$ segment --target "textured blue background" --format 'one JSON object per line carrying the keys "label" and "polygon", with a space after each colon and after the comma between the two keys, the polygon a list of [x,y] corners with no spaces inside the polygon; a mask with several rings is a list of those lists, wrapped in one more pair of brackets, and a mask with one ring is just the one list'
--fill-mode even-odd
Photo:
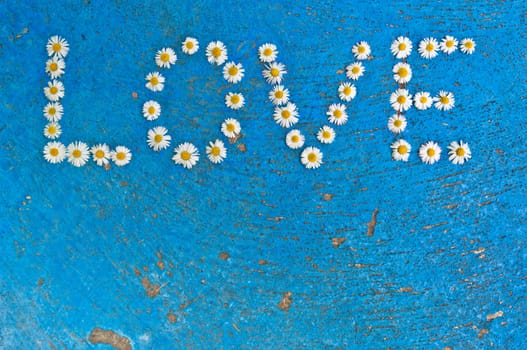
{"label": "textured blue background", "polygon": [[[527,349],[526,192],[526,6],[524,1],[395,1],[283,3],[220,1],[26,1],[22,4],[0,0],[0,71],[0,201],[0,349],[73,349],[106,348],[89,344],[87,336],[94,327],[110,328],[130,338],[136,349],[444,349]],[[453,165],[444,158],[434,167],[421,164],[414,151],[408,164],[391,161],[389,145],[394,139],[385,126],[391,111],[387,98],[396,87],[389,73],[395,61],[389,51],[390,42],[399,35],[408,35],[415,44],[426,36],[474,37],[478,45],[473,57],[459,53],[425,61],[415,53],[408,59],[415,71],[410,89],[447,90],[455,93],[458,106],[449,113],[410,111],[407,138],[415,148],[431,138],[445,149],[450,141],[461,139],[470,143],[474,159],[462,166]],[[314,132],[325,123],[327,105],[337,101],[337,86],[345,77],[341,70],[352,61],[351,46],[360,39],[370,42],[375,59],[365,62],[367,73],[357,84],[358,96],[350,105],[350,122],[338,129],[335,144],[321,147],[327,163],[317,171],[306,171],[298,161],[299,152],[287,149],[283,141],[286,131],[272,122],[272,110],[256,53],[259,44],[274,41],[289,72],[285,82],[301,112],[300,128],[308,135],[308,144],[315,144]],[[62,141],[105,142],[130,146],[134,156],[130,165],[105,171],[91,163],[79,170],[65,163],[54,167],[42,158],[45,99],[41,90],[48,80],[44,72],[46,40],[55,33],[67,37],[71,47],[64,79],[66,91]],[[171,163],[171,151],[155,153],[146,146],[146,130],[154,125],[141,118],[141,102],[155,96],[166,111],[156,124],[168,127],[175,142],[191,141],[202,150],[210,139],[222,138],[218,126],[226,116],[236,116],[242,123],[246,153],[229,144],[227,161],[217,167],[204,159],[190,172]],[[246,76],[236,89],[246,94],[247,107],[234,113],[222,105],[225,92],[234,90],[221,78],[221,68],[207,64],[203,49],[211,39],[225,42],[231,58],[244,64]],[[177,48],[180,59],[166,75],[167,82],[164,92],[155,95],[144,88],[144,76],[155,68],[153,58],[157,49],[168,45]],[[180,54],[179,44],[187,35],[198,37],[202,48],[195,57]],[[140,281],[145,277],[162,288],[159,295],[149,299]],[[366,236],[366,225],[374,209],[380,208],[374,237]],[[286,290],[292,293],[293,303],[287,313],[276,307]],[[330,244],[333,237],[347,238],[339,248]],[[485,317],[500,310],[503,316],[489,322]],[[168,313],[178,315],[175,323],[168,322]]]}

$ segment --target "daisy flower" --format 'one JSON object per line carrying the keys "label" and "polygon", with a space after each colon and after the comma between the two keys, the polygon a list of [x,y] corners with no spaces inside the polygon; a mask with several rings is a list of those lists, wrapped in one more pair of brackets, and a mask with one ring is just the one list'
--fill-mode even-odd
{"label": "daisy flower", "polygon": [[44,157],[47,161],[53,164],[60,163],[65,159],[66,155],[66,148],[62,143],[58,142],[48,142],[45,146],[43,151]]}
{"label": "daisy flower", "polygon": [[467,143],[465,143],[462,141],[458,142],[454,141],[448,146],[449,152],[448,151],[449,156],[449,160],[454,164],[464,164],[464,162],[471,158],[471,152],[469,147]]}
{"label": "daisy flower", "polygon": [[437,109],[445,111],[449,110],[453,108],[455,104],[455,100],[454,96],[451,92],[447,92],[442,90],[439,92],[439,96],[434,99],[436,101],[434,105]]}
{"label": "daisy flower", "polygon": [[330,144],[334,141],[336,134],[333,128],[332,128],[328,126],[324,126],[319,129],[319,130],[317,134],[317,139],[322,143],[326,144]]}
{"label": "daisy flower", "polygon": [[207,156],[211,162],[216,164],[220,163],[225,159],[227,155],[227,151],[225,147],[223,142],[217,139],[213,142],[209,142],[209,146],[206,147],[206,152]]}
{"label": "daisy flower", "polygon": [[352,52],[357,60],[367,60],[371,53],[371,50],[369,45],[366,41],[362,41],[355,44],[352,48]]}
{"label": "daisy flower", "polygon": [[318,168],[322,164],[323,154],[318,148],[314,147],[306,147],[302,152],[300,157],[301,161],[302,164],[308,169],[314,169]]}
{"label": "daisy flower", "polygon": [[305,137],[301,134],[300,130],[294,129],[290,131],[289,131],[286,136],[286,144],[289,148],[293,149],[297,149],[303,147],[305,141]]}
{"label": "daisy flower", "polygon": [[391,47],[391,51],[394,56],[398,59],[405,59],[411,54],[413,46],[411,41],[408,37],[400,36],[397,39],[392,42]]}
{"label": "daisy flower", "polygon": [[338,88],[338,92],[339,96],[340,99],[346,102],[350,102],[351,100],[355,98],[357,91],[355,85],[352,84],[348,82],[344,82],[346,83],[341,83]]}
{"label": "daisy flower", "polygon": [[278,52],[276,45],[269,43],[265,43],[258,48],[258,52],[259,58],[262,63],[270,63],[275,61],[277,56]]}
{"label": "daisy flower", "polygon": [[225,102],[226,106],[234,110],[237,110],[243,107],[245,102],[244,97],[241,93],[235,93],[229,92],[225,97]]}
{"label": "daisy flower", "polygon": [[289,100],[289,90],[281,85],[275,85],[271,91],[269,93],[269,98],[271,102],[275,105],[281,105],[286,104]]}
{"label": "daisy flower", "polygon": [[390,95],[390,103],[393,109],[400,112],[408,110],[411,107],[412,103],[412,95],[409,94],[408,90],[404,89],[398,89]]}
{"label": "daisy flower", "polygon": [[99,166],[104,166],[108,164],[111,153],[108,145],[104,144],[98,144],[91,147],[90,152],[91,152],[93,161]]}
{"label": "daisy flower", "polygon": [[67,146],[66,152],[66,156],[69,162],[76,167],[80,167],[86,164],[89,158],[89,149],[86,143],[79,141],[75,141]]}
{"label": "daisy flower", "polygon": [[274,112],[273,117],[276,123],[285,128],[289,128],[290,127],[298,122],[298,111],[296,105],[293,103],[289,102],[284,106],[276,106]]}
{"label": "daisy flower", "polygon": [[162,91],[164,87],[165,78],[158,72],[151,72],[145,78],[147,82],[145,86],[150,90],[155,92]]}
{"label": "daisy flower", "polygon": [[69,45],[67,41],[63,38],[59,36],[55,35],[48,39],[48,41],[46,47],[48,54],[48,56],[55,56],[59,58],[63,58],[66,57],[69,51]]}
{"label": "daisy flower", "polygon": [[155,101],[151,100],[149,100],[143,104],[143,117],[150,121],[155,120],[160,116],[161,112],[161,107],[159,103]]}
{"label": "daisy flower", "polygon": [[227,54],[227,50],[224,44],[220,41],[214,41],[209,43],[206,49],[206,55],[209,63],[213,64],[214,62],[218,65],[222,65],[228,58]]}
{"label": "daisy flower", "polygon": [[453,36],[448,36],[447,34],[441,41],[439,45],[441,51],[445,53],[450,55],[451,54],[457,50],[458,42]]}
{"label": "daisy flower", "polygon": [[348,116],[346,112],[346,106],[343,104],[339,104],[335,103],[337,104],[332,104],[328,107],[328,111],[326,113],[328,116],[329,122],[333,123],[337,125],[342,125],[346,123],[348,119]]}
{"label": "daisy flower", "polygon": [[288,73],[287,72],[284,64],[275,62],[273,62],[266,66],[266,67],[263,71],[263,76],[266,80],[268,84],[280,84],[282,80],[284,75]]}
{"label": "daisy flower", "polygon": [[66,67],[65,62],[64,60],[58,57],[54,56],[52,57],[46,61],[46,65],[45,70],[47,74],[52,78],[50,79],[56,79],[61,77],[64,73]]}
{"label": "daisy flower", "polygon": [[154,151],[157,151],[165,149],[170,146],[171,136],[167,134],[168,130],[163,126],[159,126],[153,128],[148,131],[147,136],[147,142],[149,147],[153,148]]}
{"label": "daisy flower", "polygon": [[199,44],[198,40],[192,37],[186,37],[186,38],[182,43],[182,44],[181,48],[183,53],[190,55],[192,55],[197,52],[199,48]]}
{"label": "daisy flower", "polygon": [[415,107],[419,110],[425,110],[431,107],[433,102],[433,99],[428,92],[419,92],[414,95],[414,103]]}
{"label": "daisy flower", "polygon": [[224,79],[228,81],[230,83],[235,84],[241,81],[244,75],[245,70],[244,69],[241,63],[237,64],[233,62],[230,62],[225,64],[223,68],[223,75]]}
{"label": "daisy flower", "polygon": [[55,122],[50,122],[45,126],[44,131],[44,136],[50,139],[55,139],[59,137],[60,136],[62,132],[61,128],[59,124]]}
{"label": "daisy flower", "polygon": [[158,66],[162,68],[170,68],[170,66],[174,64],[177,60],[177,56],[175,52],[172,48],[163,48],[157,52],[155,57],[155,61]]}
{"label": "daisy flower", "polygon": [[53,122],[57,122],[62,118],[63,112],[63,106],[58,102],[50,102],[44,107],[43,112],[44,116],[48,121]]}
{"label": "daisy flower", "polygon": [[193,167],[197,163],[199,159],[199,153],[197,148],[191,143],[186,142],[177,146],[174,151],[175,155],[171,158],[175,163],[181,165],[185,168],[189,169]]}
{"label": "daisy flower", "polygon": [[409,143],[403,139],[401,139],[396,141],[391,145],[392,153],[392,158],[397,161],[402,161],[407,162],[409,158],[410,150],[411,152],[411,147]]}
{"label": "daisy flower", "polygon": [[472,54],[475,50],[476,45],[475,41],[471,38],[466,38],[461,40],[460,47],[461,52],[465,54]]}
{"label": "daisy flower", "polygon": [[114,151],[110,152],[110,156],[113,162],[118,166],[122,166],[127,165],[130,161],[132,157],[132,154],[128,148],[124,146],[117,146]]}
{"label": "daisy flower", "polygon": [[420,146],[419,151],[419,158],[420,156],[422,162],[429,164],[433,164],[437,162],[440,158],[441,153],[441,149],[436,142],[430,141]]}
{"label": "daisy flower", "polygon": [[235,119],[231,118],[228,118],[222,123],[221,128],[222,133],[228,138],[233,138],[239,135],[241,131],[241,127],[239,122]]}
{"label": "daisy flower", "polygon": [[346,77],[352,80],[358,80],[364,74],[365,70],[365,69],[361,62],[354,62],[346,67]]}
{"label": "daisy flower", "polygon": [[398,63],[393,67],[392,72],[394,73],[393,77],[395,81],[399,84],[405,84],[409,82],[411,80],[412,76],[412,70],[409,64],[400,62],[402,63]]}
{"label": "daisy flower", "polygon": [[419,44],[418,52],[419,52],[422,57],[427,59],[431,59],[437,56],[438,55],[438,51],[439,45],[436,39],[431,37],[422,40]]}
{"label": "daisy flower", "polygon": [[48,86],[44,88],[44,93],[47,99],[54,102],[58,101],[59,99],[64,97],[65,91],[64,86],[62,82],[55,80],[50,81],[52,82],[48,82]]}
{"label": "daisy flower", "polygon": [[407,121],[405,117],[403,115],[399,114],[395,114],[389,118],[388,123],[388,129],[395,134],[398,134],[404,131],[407,125]]}

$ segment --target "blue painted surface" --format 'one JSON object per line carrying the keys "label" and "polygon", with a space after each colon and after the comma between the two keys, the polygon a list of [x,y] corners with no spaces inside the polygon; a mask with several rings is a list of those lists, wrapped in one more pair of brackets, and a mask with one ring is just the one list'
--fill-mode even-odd
{"label": "blue painted surface", "polygon": [[[0,126],[0,202],[0,349],[75,349],[106,348],[86,340],[93,327],[109,328],[130,338],[136,349],[385,349],[519,349],[526,348],[526,172],[526,4],[522,1],[365,2],[358,4],[322,1],[310,5],[206,0],[196,2],[112,1],[0,2],[1,111]],[[389,72],[395,62],[388,49],[393,38],[407,34],[416,45],[422,37],[473,37],[478,45],[475,55],[441,55],[429,63],[415,53],[408,59],[415,71],[410,89],[454,91],[458,105],[449,113],[410,111],[406,139],[416,148],[431,138],[445,149],[450,141],[461,139],[470,143],[474,158],[463,166],[454,166],[444,158],[435,166],[422,165],[414,151],[408,164],[390,161],[389,145],[394,139],[385,126],[391,112],[388,96],[396,87]],[[337,101],[337,86],[345,77],[340,70],[353,61],[350,47],[360,39],[370,42],[375,59],[365,62],[367,73],[357,84],[358,96],[350,105],[350,122],[338,129],[335,144],[321,147],[326,163],[316,171],[306,171],[298,161],[299,152],[287,149],[283,141],[286,131],[272,122],[272,107],[266,100],[268,87],[262,77],[255,50],[264,42],[275,42],[289,71],[285,82],[301,112],[300,128],[307,134],[308,144],[315,144],[314,132],[326,122],[326,106]],[[42,159],[45,96],[41,92],[47,80],[44,70],[46,40],[55,33],[65,36],[71,45],[64,82],[66,91],[62,141],[104,142],[129,146],[134,154],[130,165],[105,171],[92,163],[80,169],[64,164],[55,167]],[[209,140],[222,137],[218,127],[226,116],[236,116],[242,123],[246,153],[229,144],[227,161],[216,167],[203,158],[190,172],[171,163],[171,151],[156,153],[146,147],[146,130],[153,125],[140,116],[143,101],[155,96],[166,111],[157,124],[168,127],[175,143],[193,141],[202,152]],[[223,106],[223,95],[232,89],[221,77],[221,68],[207,64],[203,49],[210,40],[221,40],[228,46],[230,58],[243,64],[247,74],[236,89],[246,94],[247,107],[235,113]],[[161,94],[150,93],[143,87],[145,74],[155,69],[154,52],[165,45],[177,48],[180,60],[166,75],[168,83]],[[178,44],[188,35],[198,37],[202,48],[194,58],[181,55]],[[159,295],[149,299],[140,281],[145,277],[162,288]],[[366,236],[366,225],[375,207],[380,210],[374,237]],[[285,291],[292,292],[293,303],[287,313],[277,307]],[[339,248],[330,244],[333,237],[347,238]],[[487,322],[486,317],[500,311],[503,316]],[[177,314],[177,323],[168,322],[169,312]],[[25,27],[29,32],[16,39]],[[160,255],[165,269],[158,267]]]}

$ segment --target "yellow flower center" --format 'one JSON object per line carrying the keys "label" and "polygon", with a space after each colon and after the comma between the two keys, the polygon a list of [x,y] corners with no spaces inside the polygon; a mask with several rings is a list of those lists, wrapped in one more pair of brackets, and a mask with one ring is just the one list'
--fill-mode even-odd
{"label": "yellow flower center", "polygon": [[430,43],[428,43],[425,48],[426,51],[430,52],[434,51],[435,47],[434,44]]}
{"label": "yellow flower center", "polygon": [[291,137],[291,141],[294,143],[295,143],[299,142],[299,138],[300,139],[298,135],[294,135]]}
{"label": "yellow flower center", "polygon": [[332,136],[330,131],[325,130],[324,132],[323,130],[322,137],[325,139],[330,139],[331,137]]}
{"label": "yellow flower center", "polygon": [[49,92],[52,94],[57,94],[58,92],[58,88],[56,86],[52,86],[51,88],[50,86]]}
{"label": "yellow flower center", "polygon": [[351,91],[351,87],[349,86],[345,86],[343,90],[343,94],[346,95],[350,95],[352,90]]}
{"label": "yellow flower center", "polygon": [[466,42],[465,42],[464,46],[469,49],[473,48],[474,45],[472,41],[468,41]]}
{"label": "yellow flower center", "polygon": [[48,128],[48,133],[51,135],[55,134],[57,132],[57,128],[55,126],[51,125]]}
{"label": "yellow flower center", "polygon": [[194,45],[192,41],[187,41],[185,44],[186,48],[190,50],[191,49],[195,46]]}
{"label": "yellow flower center", "polygon": [[190,160],[191,156],[191,153],[187,151],[182,151],[181,154],[181,159],[185,161],[186,161]]}
{"label": "yellow flower center", "polygon": [[154,84],[154,86],[159,84],[159,80],[158,78],[154,76],[155,77],[151,77],[150,82],[153,86]]}
{"label": "yellow flower center", "polygon": [[405,43],[401,43],[398,45],[398,49],[401,51],[402,51],[406,50],[407,46]]}
{"label": "yellow flower center", "polygon": [[445,47],[452,48],[454,45],[454,41],[452,40],[447,40],[445,45],[447,46]]}
{"label": "yellow flower center", "polygon": [[236,131],[235,130],[235,125],[231,123],[227,124],[226,127],[227,131],[232,132]]}
{"label": "yellow flower center", "polygon": [[397,97],[397,102],[400,104],[405,104],[407,100],[406,96],[405,95],[401,95]]}
{"label": "yellow flower center", "polygon": [[397,149],[398,153],[403,155],[407,153],[408,149],[407,150],[407,146],[403,145],[399,145]]}
{"label": "yellow flower center", "polygon": [[156,134],[154,137],[154,141],[157,143],[159,143],[163,141],[163,135],[159,134]]}
{"label": "yellow flower center", "polygon": [[270,71],[270,75],[273,77],[277,77],[281,74],[280,73],[279,69],[275,68],[272,68]]}
{"label": "yellow flower center", "polygon": [[234,66],[232,66],[228,69],[228,73],[230,76],[234,76],[238,74],[238,69],[237,67],[233,65]]}
{"label": "yellow flower center", "polygon": [[360,45],[359,47],[358,45],[358,51],[361,55],[362,54],[366,52],[366,48],[364,46]]}
{"label": "yellow flower center", "polygon": [[231,98],[231,103],[234,104],[238,104],[240,101],[240,96],[238,95],[232,95]]}
{"label": "yellow flower center", "polygon": [[215,58],[219,58],[221,56],[222,52],[221,48],[217,47],[214,47],[211,51],[212,56]]}
{"label": "yellow flower center", "polygon": [[420,98],[420,102],[424,104],[425,103],[429,100],[428,99],[426,96],[421,96]]}
{"label": "yellow flower center", "polygon": [[118,152],[116,155],[116,159],[121,161],[124,160],[125,160],[126,156],[127,155],[123,152]]}
{"label": "yellow flower center", "polygon": [[56,113],[56,108],[54,107],[50,107],[48,110],[48,114],[51,115],[55,115]]}
{"label": "yellow flower center", "polygon": [[450,100],[448,96],[442,96],[440,99],[440,101],[441,103],[446,105],[449,104]]}
{"label": "yellow flower center", "polygon": [[436,153],[434,149],[433,148],[429,148],[427,151],[427,155],[430,157],[433,157],[435,154]]}
{"label": "yellow flower center", "polygon": [[53,44],[52,49],[55,53],[59,53],[61,51],[62,47],[62,46],[59,42]]}
{"label": "yellow flower center", "polygon": [[281,115],[283,119],[287,119],[290,118],[291,114],[292,113],[288,110],[282,110]]}
{"label": "yellow flower center", "polygon": [[463,148],[459,148],[457,149],[456,150],[456,155],[459,156],[460,156],[460,157],[465,155],[465,150]]}
{"label": "yellow flower center", "polygon": [[398,75],[402,78],[404,78],[408,76],[409,72],[407,68],[403,67],[400,67],[398,71]]}
{"label": "yellow flower center", "polygon": [[150,106],[148,109],[148,113],[151,115],[155,114],[156,110],[157,109],[153,106]]}
{"label": "yellow flower center", "polygon": [[273,54],[273,50],[270,48],[265,48],[263,51],[263,55],[266,56],[271,56]]}
{"label": "yellow flower center", "polygon": [[51,156],[55,157],[59,155],[59,151],[58,148],[51,148],[49,152]]}
{"label": "yellow flower center", "polygon": [[333,110],[333,116],[338,119],[338,118],[342,117],[343,113],[342,110],[338,109],[337,108],[334,112]]}
{"label": "yellow flower center", "polygon": [[75,149],[72,153],[72,156],[75,158],[80,158],[82,154],[80,150],[79,149]]}
{"label": "yellow flower center", "polygon": [[161,61],[167,63],[165,62],[169,62],[170,56],[168,53],[165,52],[160,55],[160,59]]}
{"label": "yellow flower center", "polygon": [[50,71],[52,71],[53,72],[58,70],[58,64],[54,62],[52,63],[51,63],[49,67]]}
{"label": "yellow flower center", "polygon": [[402,121],[400,119],[396,119],[393,124],[394,126],[398,128],[402,126]]}
{"label": "yellow flower center", "polygon": [[276,93],[274,94],[276,98],[281,99],[284,97],[284,92],[282,90],[278,90],[274,92]]}
{"label": "yellow flower center", "polygon": [[99,149],[99,151],[98,149],[95,153],[95,157],[98,159],[103,159],[105,155],[105,152],[104,151]]}
{"label": "yellow flower center", "polygon": [[318,159],[316,154],[314,153],[309,153],[307,158],[309,162],[313,163],[314,162],[318,161],[316,160]]}
{"label": "yellow flower center", "polygon": [[352,71],[353,74],[359,74],[360,72],[360,68],[357,66],[353,66],[351,71]]}
{"label": "yellow flower center", "polygon": [[221,152],[220,148],[216,146],[213,146],[211,150],[211,154],[214,156],[220,156],[220,152]]}

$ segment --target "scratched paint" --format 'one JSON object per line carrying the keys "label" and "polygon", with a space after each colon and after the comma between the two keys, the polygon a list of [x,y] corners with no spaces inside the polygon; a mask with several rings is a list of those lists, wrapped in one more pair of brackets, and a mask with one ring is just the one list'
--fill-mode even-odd
{"label": "scratched paint", "polygon": [[[194,2],[114,1],[0,3],[4,19],[0,25],[1,86],[0,209],[0,348],[85,349],[106,347],[88,342],[93,329],[111,330],[138,349],[210,348],[271,349],[449,349],[518,349],[526,347],[526,205],[525,44],[526,6],[523,1],[366,2],[362,4],[322,1],[310,5],[206,0]],[[473,37],[478,45],[473,57],[458,53],[426,61],[414,54],[408,60],[415,72],[410,87],[435,92],[442,89],[454,92],[457,106],[449,113],[409,111],[406,138],[416,149],[430,138],[445,148],[451,140],[469,141],[474,158],[463,166],[454,166],[444,158],[432,167],[421,164],[414,151],[408,164],[392,162],[388,146],[394,139],[385,126],[391,110],[387,99],[395,87],[390,72],[395,61],[388,49],[393,38],[407,34],[416,45],[425,36]],[[275,42],[288,71],[285,82],[300,110],[300,127],[307,135],[307,144],[315,144],[315,131],[326,122],[325,109],[337,100],[337,84],[345,79],[343,69],[352,62],[351,45],[360,40],[369,41],[373,52],[364,77],[357,83],[358,97],[349,105],[350,121],[338,129],[335,143],[321,147],[326,163],[316,171],[306,171],[298,161],[299,152],[287,149],[283,141],[286,132],[274,123],[256,50],[263,42]],[[66,90],[62,140],[127,144],[135,155],[130,166],[106,171],[91,164],[81,169],[47,164],[41,156],[45,74],[45,42],[52,34],[63,34],[71,44],[64,81]],[[221,138],[218,126],[226,116],[236,116],[243,125],[242,149],[229,144],[227,161],[216,167],[203,158],[191,172],[171,163],[171,152],[153,153],[146,144],[146,131],[151,125],[139,115],[142,102],[155,96],[166,111],[158,122],[170,129],[174,142],[193,141],[202,151],[210,139]],[[232,88],[221,79],[221,68],[208,64],[202,49],[212,39],[226,43],[230,58],[243,64],[247,74],[239,86],[248,101],[245,109],[234,113],[223,106],[223,95]],[[155,95],[144,90],[144,75],[155,69],[154,52],[165,45],[177,48],[180,60],[168,72],[164,94]],[[190,59],[179,52],[179,43],[188,35],[199,38],[202,50]],[[373,222],[374,209],[378,208],[374,231],[367,231]]]}

